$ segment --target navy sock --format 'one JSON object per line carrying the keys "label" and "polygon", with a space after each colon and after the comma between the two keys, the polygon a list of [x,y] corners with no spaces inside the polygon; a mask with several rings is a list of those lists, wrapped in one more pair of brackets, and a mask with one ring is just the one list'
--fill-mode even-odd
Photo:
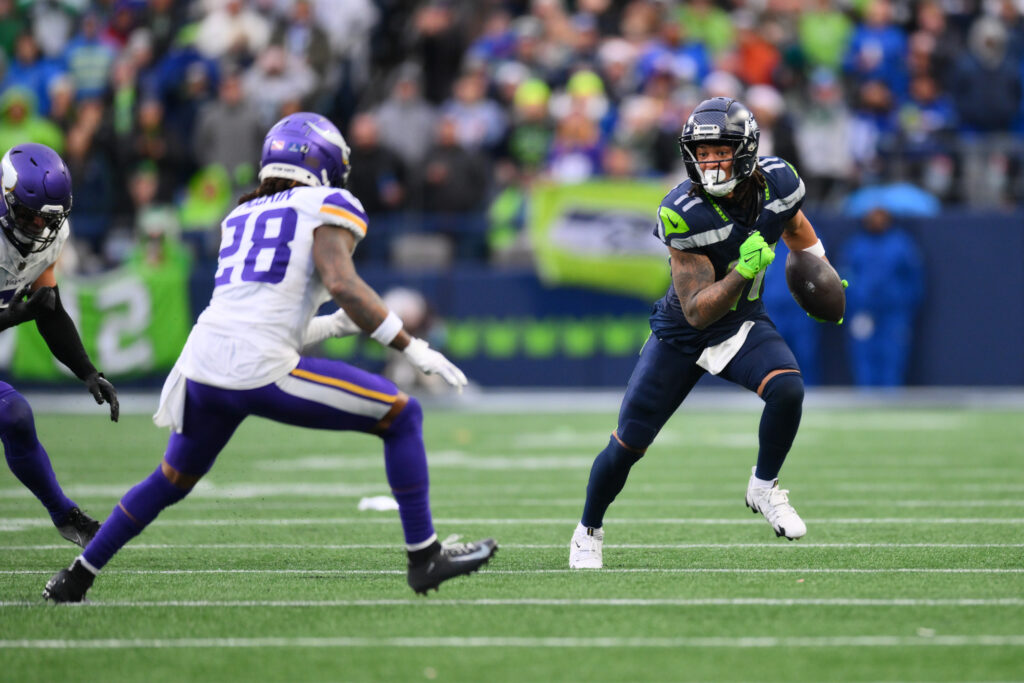
{"label": "navy sock", "polygon": [[104,522],[99,531],[83,552],[83,557],[97,570],[101,569],[121,547],[141,532],[162,510],[184,498],[190,491],[178,487],[171,483],[163,473],[162,467],[158,467],[150,476],[128,491]]}
{"label": "navy sock", "polygon": [[398,505],[405,541],[409,545],[421,544],[435,535],[429,500],[429,479],[426,454],[422,434],[422,409],[416,398],[410,397],[407,404],[398,415],[387,431],[383,433],[385,466],[388,481]]}
{"label": "navy sock", "polygon": [[584,526],[598,528],[602,526],[605,512],[624,486],[631,468],[644,454],[625,449],[613,435],[607,447],[594,459],[587,488],[587,496],[581,521]]}
{"label": "navy sock", "polygon": [[765,404],[759,427],[759,449],[755,476],[760,479],[769,481],[776,478],[791,447],[800,423],[804,393],[804,385],[801,375],[797,373],[782,373],[772,378],[765,387],[762,394]]}
{"label": "navy sock", "polygon": [[3,443],[6,460],[11,471],[44,505],[54,523],[60,525],[66,521],[67,513],[77,504],[65,496],[57,481],[47,454],[38,440],[31,408],[23,396],[13,390],[0,397],[0,439]]}

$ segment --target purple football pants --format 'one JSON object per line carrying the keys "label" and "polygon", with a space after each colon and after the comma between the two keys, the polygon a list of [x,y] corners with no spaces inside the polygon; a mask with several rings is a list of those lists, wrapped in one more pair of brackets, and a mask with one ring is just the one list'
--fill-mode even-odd
{"label": "purple football pants", "polygon": [[241,421],[252,415],[306,428],[354,431],[379,434],[384,441],[386,475],[398,504],[407,546],[415,549],[435,539],[429,504],[429,480],[422,436],[422,411],[416,399],[403,395],[391,381],[339,361],[302,357],[296,369],[275,383],[251,390],[221,389],[188,380],[182,433],[172,433],[162,466],[124,496],[82,556],[98,570],[126,543],[154,519],[161,510],[185,497],[198,478],[207,473]]}

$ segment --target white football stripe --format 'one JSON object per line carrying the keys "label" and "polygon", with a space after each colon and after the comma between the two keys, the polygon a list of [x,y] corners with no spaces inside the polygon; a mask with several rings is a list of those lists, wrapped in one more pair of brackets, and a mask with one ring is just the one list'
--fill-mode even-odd
{"label": "white football stripe", "polygon": [[[605,549],[683,549],[779,549],[785,551],[792,551],[804,549],[885,549],[907,548],[992,549],[1024,549],[1024,543],[818,543],[784,543],[778,541],[766,543],[686,543],[664,544],[604,544]],[[170,550],[174,549],[201,550],[303,549],[316,550],[391,549],[398,550],[402,547],[399,543],[309,544],[240,543],[213,543],[161,544],[129,543],[122,550]],[[0,550],[22,551],[45,550],[67,551],[70,546],[65,544],[0,545]],[[503,549],[562,549],[566,547],[566,543],[548,544],[529,544],[501,543]]]}
{"label": "white football stripe", "polygon": [[[489,599],[437,599],[425,600],[421,599],[371,599],[281,600],[232,601],[228,600],[168,601],[90,601],[70,606],[88,608],[223,608],[362,607],[397,606],[432,607],[467,606],[491,607],[498,606],[632,607],[655,607],[668,606],[691,607],[721,607],[744,606],[769,607],[809,606],[878,607],[1024,607],[1024,598],[962,598],[940,599],[889,598],[881,599],[833,598],[612,598],[586,599],[535,598]],[[38,603],[25,601],[0,601],[0,607],[19,607]]]}
{"label": "white football stripe", "polygon": [[596,648],[795,648],[861,648],[927,646],[950,647],[1024,647],[1024,635],[975,635],[883,636],[754,637],[682,637],[662,638],[626,637],[563,637],[559,638],[509,637],[270,637],[127,639],[40,639],[0,640],[0,649],[154,649],[177,648],[395,648],[563,648],[567,649]]}
{"label": "white football stripe", "polygon": [[[397,513],[381,517],[311,518],[210,518],[185,520],[173,519],[161,520],[158,524],[162,527],[278,526],[300,526],[362,524],[399,524]],[[1024,518],[910,518],[886,517],[882,518],[807,518],[808,523],[826,525],[1003,525],[1017,526],[1024,525]],[[707,526],[756,525],[765,524],[762,518],[731,519],[727,518],[685,518],[666,518],[608,519],[609,523],[623,526],[636,525]],[[432,520],[437,524],[508,526],[572,526],[579,520],[564,518],[440,518]],[[0,531],[20,531],[28,529],[51,527],[52,523],[48,519],[34,518],[0,518]]]}
{"label": "white football stripe", "polygon": [[[596,574],[626,573],[679,574],[878,574],[903,573],[944,574],[1024,574],[1024,568],[745,568],[719,568],[691,567],[687,568],[605,568]],[[330,575],[406,575],[406,570],[338,569],[171,569],[165,570],[105,569],[102,574],[161,575],[242,574],[290,575],[299,574]],[[572,574],[580,575],[580,570],[566,569],[503,570],[489,569],[485,570],[487,574],[498,575]],[[47,570],[0,570],[0,575],[48,575],[53,572]]]}

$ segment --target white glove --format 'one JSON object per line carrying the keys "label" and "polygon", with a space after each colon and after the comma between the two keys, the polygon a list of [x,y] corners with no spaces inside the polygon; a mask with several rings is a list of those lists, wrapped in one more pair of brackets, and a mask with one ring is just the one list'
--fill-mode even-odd
{"label": "white glove", "polygon": [[430,348],[428,342],[422,339],[413,337],[403,352],[413,365],[426,374],[438,374],[450,385],[461,391],[468,381],[464,373],[441,353]]}
{"label": "white glove", "polygon": [[359,333],[362,331],[343,309],[339,308],[334,314],[314,317],[307,328],[303,342],[303,346],[309,346],[333,337],[344,337]]}

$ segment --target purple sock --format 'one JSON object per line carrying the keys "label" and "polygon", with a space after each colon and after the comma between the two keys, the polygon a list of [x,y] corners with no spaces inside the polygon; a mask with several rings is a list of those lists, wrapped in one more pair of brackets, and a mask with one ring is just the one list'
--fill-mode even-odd
{"label": "purple sock", "polygon": [[399,507],[399,513],[403,528],[406,544],[412,546],[421,545],[435,536],[432,520],[429,499],[429,480],[426,455],[422,437],[422,410],[416,398],[411,398],[384,436],[385,467],[388,481]]}
{"label": "purple sock", "polygon": [[121,547],[141,532],[162,510],[184,498],[189,492],[172,484],[158,467],[150,476],[128,491],[103,524],[100,530],[82,553],[83,557],[97,570],[101,569]]}
{"label": "purple sock", "polygon": [[56,525],[65,523],[67,513],[76,506],[75,502],[65,496],[57,480],[46,452],[38,440],[31,409],[27,401],[18,392],[11,390],[0,397],[0,439],[3,443],[6,460],[11,471],[44,505]]}

